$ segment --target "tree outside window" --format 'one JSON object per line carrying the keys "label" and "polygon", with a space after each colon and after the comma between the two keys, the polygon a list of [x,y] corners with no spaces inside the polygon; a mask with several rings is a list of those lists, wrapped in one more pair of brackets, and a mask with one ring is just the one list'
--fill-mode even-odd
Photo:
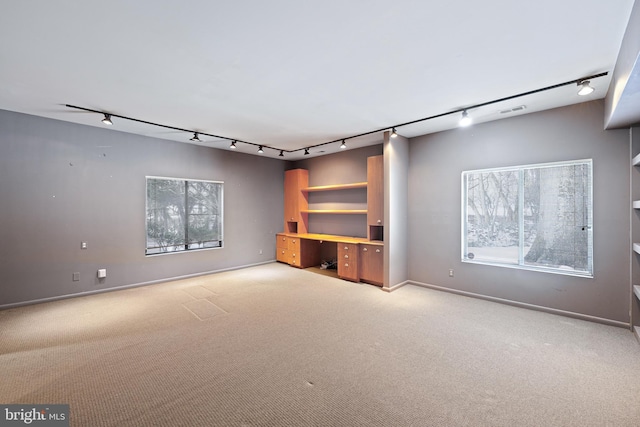
{"label": "tree outside window", "polygon": [[210,248],[222,247],[222,196],[223,184],[219,182],[165,178],[147,177],[146,230],[146,255]]}
{"label": "tree outside window", "polygon": [[516,267],[593,277],[592,222],[592,160],[575,161],[463,172],[463,238],[462,257],[463,261]]}

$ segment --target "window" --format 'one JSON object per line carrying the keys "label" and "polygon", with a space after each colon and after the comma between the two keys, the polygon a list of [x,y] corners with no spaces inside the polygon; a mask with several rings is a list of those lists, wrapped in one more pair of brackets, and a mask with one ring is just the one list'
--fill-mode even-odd
{"label": "window", "polygon": [[462,261],[593,277],[592,190],[592,160],[584,160],[462,172],[463,197],[462,210]]}
{"label": "window", "polygon": [[222,233],[222,206],[223,186],[221,182],[152,177],[146,177],[146,255],[222,247],[223,240]]}

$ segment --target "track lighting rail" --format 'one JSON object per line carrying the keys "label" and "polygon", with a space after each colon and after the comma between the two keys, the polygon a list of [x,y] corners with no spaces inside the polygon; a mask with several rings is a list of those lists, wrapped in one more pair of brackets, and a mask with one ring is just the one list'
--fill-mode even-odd
{"label": "track lighting rail", "polygon": [[104,116],[104,120],[109,120],[115,118],[123,119],[145,124],[193,134],[195,136],[190,140],[199,141],[198,136],[208,136],[214,138],[232,141],[230,148],[235,148],[235,143],[241,143],[253,146],[258,148],[258,152],[262,153],[264,149],[274,150],[279,152],[279,157],[284,157],[284,153],[292,153],[304,150],[305,155],[309,155],[309,149],[336,143],[341,142],[341,149],[347,148],[344,141],[386,131],[392,130],[394,134],[398,128],[462,112],[465,117],[470,109],[471,110],[498,103],[574,84],[588,86],[590,80],[608,75],[608,71],[600,73],[529,91],[477,104],[475,104],[434,115],[362,133],[318,144],[308,146],[304,148],[292,150],[286,150],[269,146],[213,134],[167,125],[152,122],[125,116],[73,105],[66,104],[66,107],[99,114]]}

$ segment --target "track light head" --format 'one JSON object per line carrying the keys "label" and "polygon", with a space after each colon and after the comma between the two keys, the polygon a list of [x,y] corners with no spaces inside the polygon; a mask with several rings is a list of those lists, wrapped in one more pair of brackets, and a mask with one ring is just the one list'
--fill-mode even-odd
{"label": "track light head", "polygon": [[468,114],[466,110],[465,110],[462,112],[462,116],[459,122],[459,126],[464,127],[466,127],[472,124],[472,120],[470,116]]}
{"label": "track light head", "polygon": [[104,113],[104,117],[101,122],[107,125],[111,125],[113,124],[111,120],[111,115],[109,114]]}
{"label": "track light head", "polygon": [[189,140],[192,141],[197,142],[201,142],[201,141],[198,136],[198,133],[196,132],[195,131],[193,137]]}
{"label": "track light head", "polygon": [[346,149],[347,147],[344,139],[343,138],[341,145],[340,144],[340,149]]}
{"label": "track light head", "polygon": [[582,80],[577,83],[581,88],[579,90],[577,95],[584,96],[591,94],[595,90],[594,88],[590,86],[590,81],[588,80]]}
{"label": "track light head", "polygon": [[283,150],[280,150],[279,157],[284,157]]}
{"label": "track light head", "polygon": [[233,140],[230,145],[229,147],[230,149],[234,149],[238,148],[236,146],[236,140]]}
{"label": "track light head", "polygon": [[309,155],[309,149],[307,148],[305,148],[304,155]]}
{"label": "track light head", "polygon": [[264,153],[262,145],[260,145],[258,149],[258,153],[262,154],[263,153]]}
{"label": "track light head", "polygon": [[392,131],[390,136],[392,137],[390,138],[396,138],[398,134],[397,133],[395,128],[396,127],[392,128]]}

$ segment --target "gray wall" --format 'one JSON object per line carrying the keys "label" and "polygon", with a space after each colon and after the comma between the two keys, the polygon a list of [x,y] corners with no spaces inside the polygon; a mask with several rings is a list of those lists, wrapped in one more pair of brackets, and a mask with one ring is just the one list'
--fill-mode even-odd
{"label": "gray wall", "polygon": [[[309,186],[316,186],[339,184],[343,184],[367,181],[367,157],[383,154],[382,144],[362,148],[342,151],[334,154],[291,162],[286,169],[307,169],[309,173]],[[309,218],[309,232],[361,237],[367,237],[366,215],[311,214]],[[314,192],[309,194],[309,209],[367,209],[366,188],[325,192]]]}
{"label": "gray wall", "polygon": [[[283,215],[283,179],[286,162],[210,148],[146,137],[100,128],[80,125],[0,110],[0,306],[149,282],[275,260],[275,233],[281,230]],[[224,249],[145,257],[145,179],[146,175],[224,181]],[[99,268],[107,268],[107,278],[100,281],[95,277]],[[72,272],[80,272],[80,282],[72,281]],[[80,250],[81,241],[88,241],[88,249]]]}
{"label": "gray wall", "polygon": [[384,260],[384,288],[389,289],[405,283],[408,278],[408,244],[407,240],[408,234],[407,220],[408,200],[409,143],[407,139],[399,135],[395,138],[390,138],[390,133],[385,131],[384,142],[384,198],[385,216],[384,239],[385,243]]}
{"label": "gray wall", "polygon": [[[630,263],[629,130],[603,130],[604,102],[599,100],[557,109],[534,113],[415,138],[410,142],[408,223],[409,229],[409,279],[416,282],[497,298],[625,323],[629,323],[629,275]],[[465,170],[579,159],[593,158],[594,190],[594,279],[466,263],[461,263],[461,172]],[[448,268],[454,268],[454,277],[448,277]]]}

